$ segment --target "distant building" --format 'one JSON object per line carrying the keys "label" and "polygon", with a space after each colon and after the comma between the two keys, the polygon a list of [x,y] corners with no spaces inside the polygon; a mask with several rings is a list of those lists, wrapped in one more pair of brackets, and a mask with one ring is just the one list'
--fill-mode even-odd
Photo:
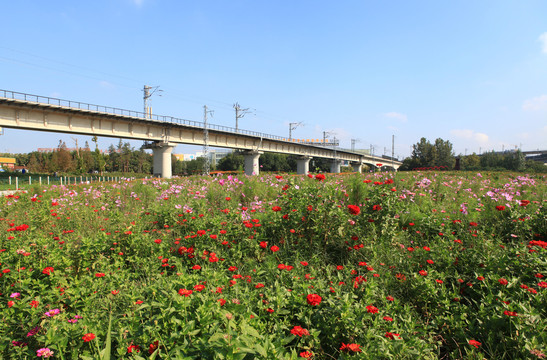
{"label": "distant building", "polygon": [[[209,160],[212,166],[216,166],[218,160],[233,152],[231,150],[209,150]],[[201,157],[205,157],[203,152],[197,152],[194,154],[172,154],[178,161],[188,161],[195,160]]]}
{"label": "distant building", "polygon": [[1,157],[0,158],[0,168],[2,168],[10,170],[15,170],[16,163],[16,159],[15,158]]}

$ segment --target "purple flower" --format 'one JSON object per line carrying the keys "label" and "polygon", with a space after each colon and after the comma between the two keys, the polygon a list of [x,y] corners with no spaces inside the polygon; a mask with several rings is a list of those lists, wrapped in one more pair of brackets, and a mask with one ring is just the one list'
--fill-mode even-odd
{"label": "purple flower", "polygon": [[30,337],[34,335],[39,332],[41,328],[39,327],[41,326],[38,326],[34,328],[27,333],[27,337]]}

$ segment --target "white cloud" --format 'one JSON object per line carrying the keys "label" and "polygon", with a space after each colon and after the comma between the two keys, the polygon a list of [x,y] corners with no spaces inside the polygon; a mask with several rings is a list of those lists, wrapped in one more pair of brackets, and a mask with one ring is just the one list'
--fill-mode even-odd
{"label": "white cloud", "polygon": [[522,106],[523,110],[528,111],[532,111],[543,110],[541,109],[547,108],[547,95],[540,95],[542,96],[535,97],[531,99],[525,100]]}
{"label": "white cloud", "polygon": [[114,85],[111,83],[107,81],[103,81],[105,80],[101,81],[100,81],[99,85],[104,88],[114,88]]}
{"label": "white cloud", "polygon": [[385,113],[382,115],[388,118],[393,118],[403,122],[407,122],[407,115],[405,114],[400,113],[396,112],[388,112],[390,113]]}
{"label": "white cloud", "polygon": [[487,134],[476,132],[472,130],[466,129],[455,129],[450,131],[451,134],[455,137],[474,141],[481,145],[483,144],[487,144],[489,141],[489,137]]}
{"label": "white cloud", "polygon": [[542,52],[546,54],[547,54],[547,31],[539,36],[539,40],[542,44]]}

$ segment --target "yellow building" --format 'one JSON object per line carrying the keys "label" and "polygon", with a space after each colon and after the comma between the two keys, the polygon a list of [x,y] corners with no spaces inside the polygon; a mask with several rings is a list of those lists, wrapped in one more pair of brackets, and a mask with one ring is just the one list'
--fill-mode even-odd
{"label": "yellow building", "polygon": [[16,162],[16,159],[14,158],[0,157],[0,168],[7,168],[5,169],[13,170],[15,166]]}

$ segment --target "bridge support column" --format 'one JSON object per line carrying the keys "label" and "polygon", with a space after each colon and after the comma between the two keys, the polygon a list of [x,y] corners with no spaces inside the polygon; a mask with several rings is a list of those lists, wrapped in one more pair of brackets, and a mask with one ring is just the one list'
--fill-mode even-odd
{"label": "bridge support column", "polygon": [[301,156],[296,159],[297,165],[297,174],[302,175],[307,175],[309,172],[309,163],[311,159],[311,157],[307,156]]}
{"label": "bridge support column", "polygon": [[263,155],[263,152],[257,151],[250,151],[244,154],[244,166],[245,174],[250,176],[259,174],[259,158],[262,153]]}
{"label": "bridge support column", "polygon": [[353,167],[353,171],[358,173],[362,173],[362,164],[360,163],[353,163],[352,166]]}
{"label": "bridge support column", "polygon": [[154,176],[158,176],[162,178],[172,178],[172,172],[171,153],[175,146],[174,144],[162,142],[154,142],[154,143],[146,145],[142,147],[145,148],[152,149],[153,153],[153,172]]}
{"label": "bridge support column", "polygon": [[341,160],[333,159],[331,165],[331,173],[340,173]]}

